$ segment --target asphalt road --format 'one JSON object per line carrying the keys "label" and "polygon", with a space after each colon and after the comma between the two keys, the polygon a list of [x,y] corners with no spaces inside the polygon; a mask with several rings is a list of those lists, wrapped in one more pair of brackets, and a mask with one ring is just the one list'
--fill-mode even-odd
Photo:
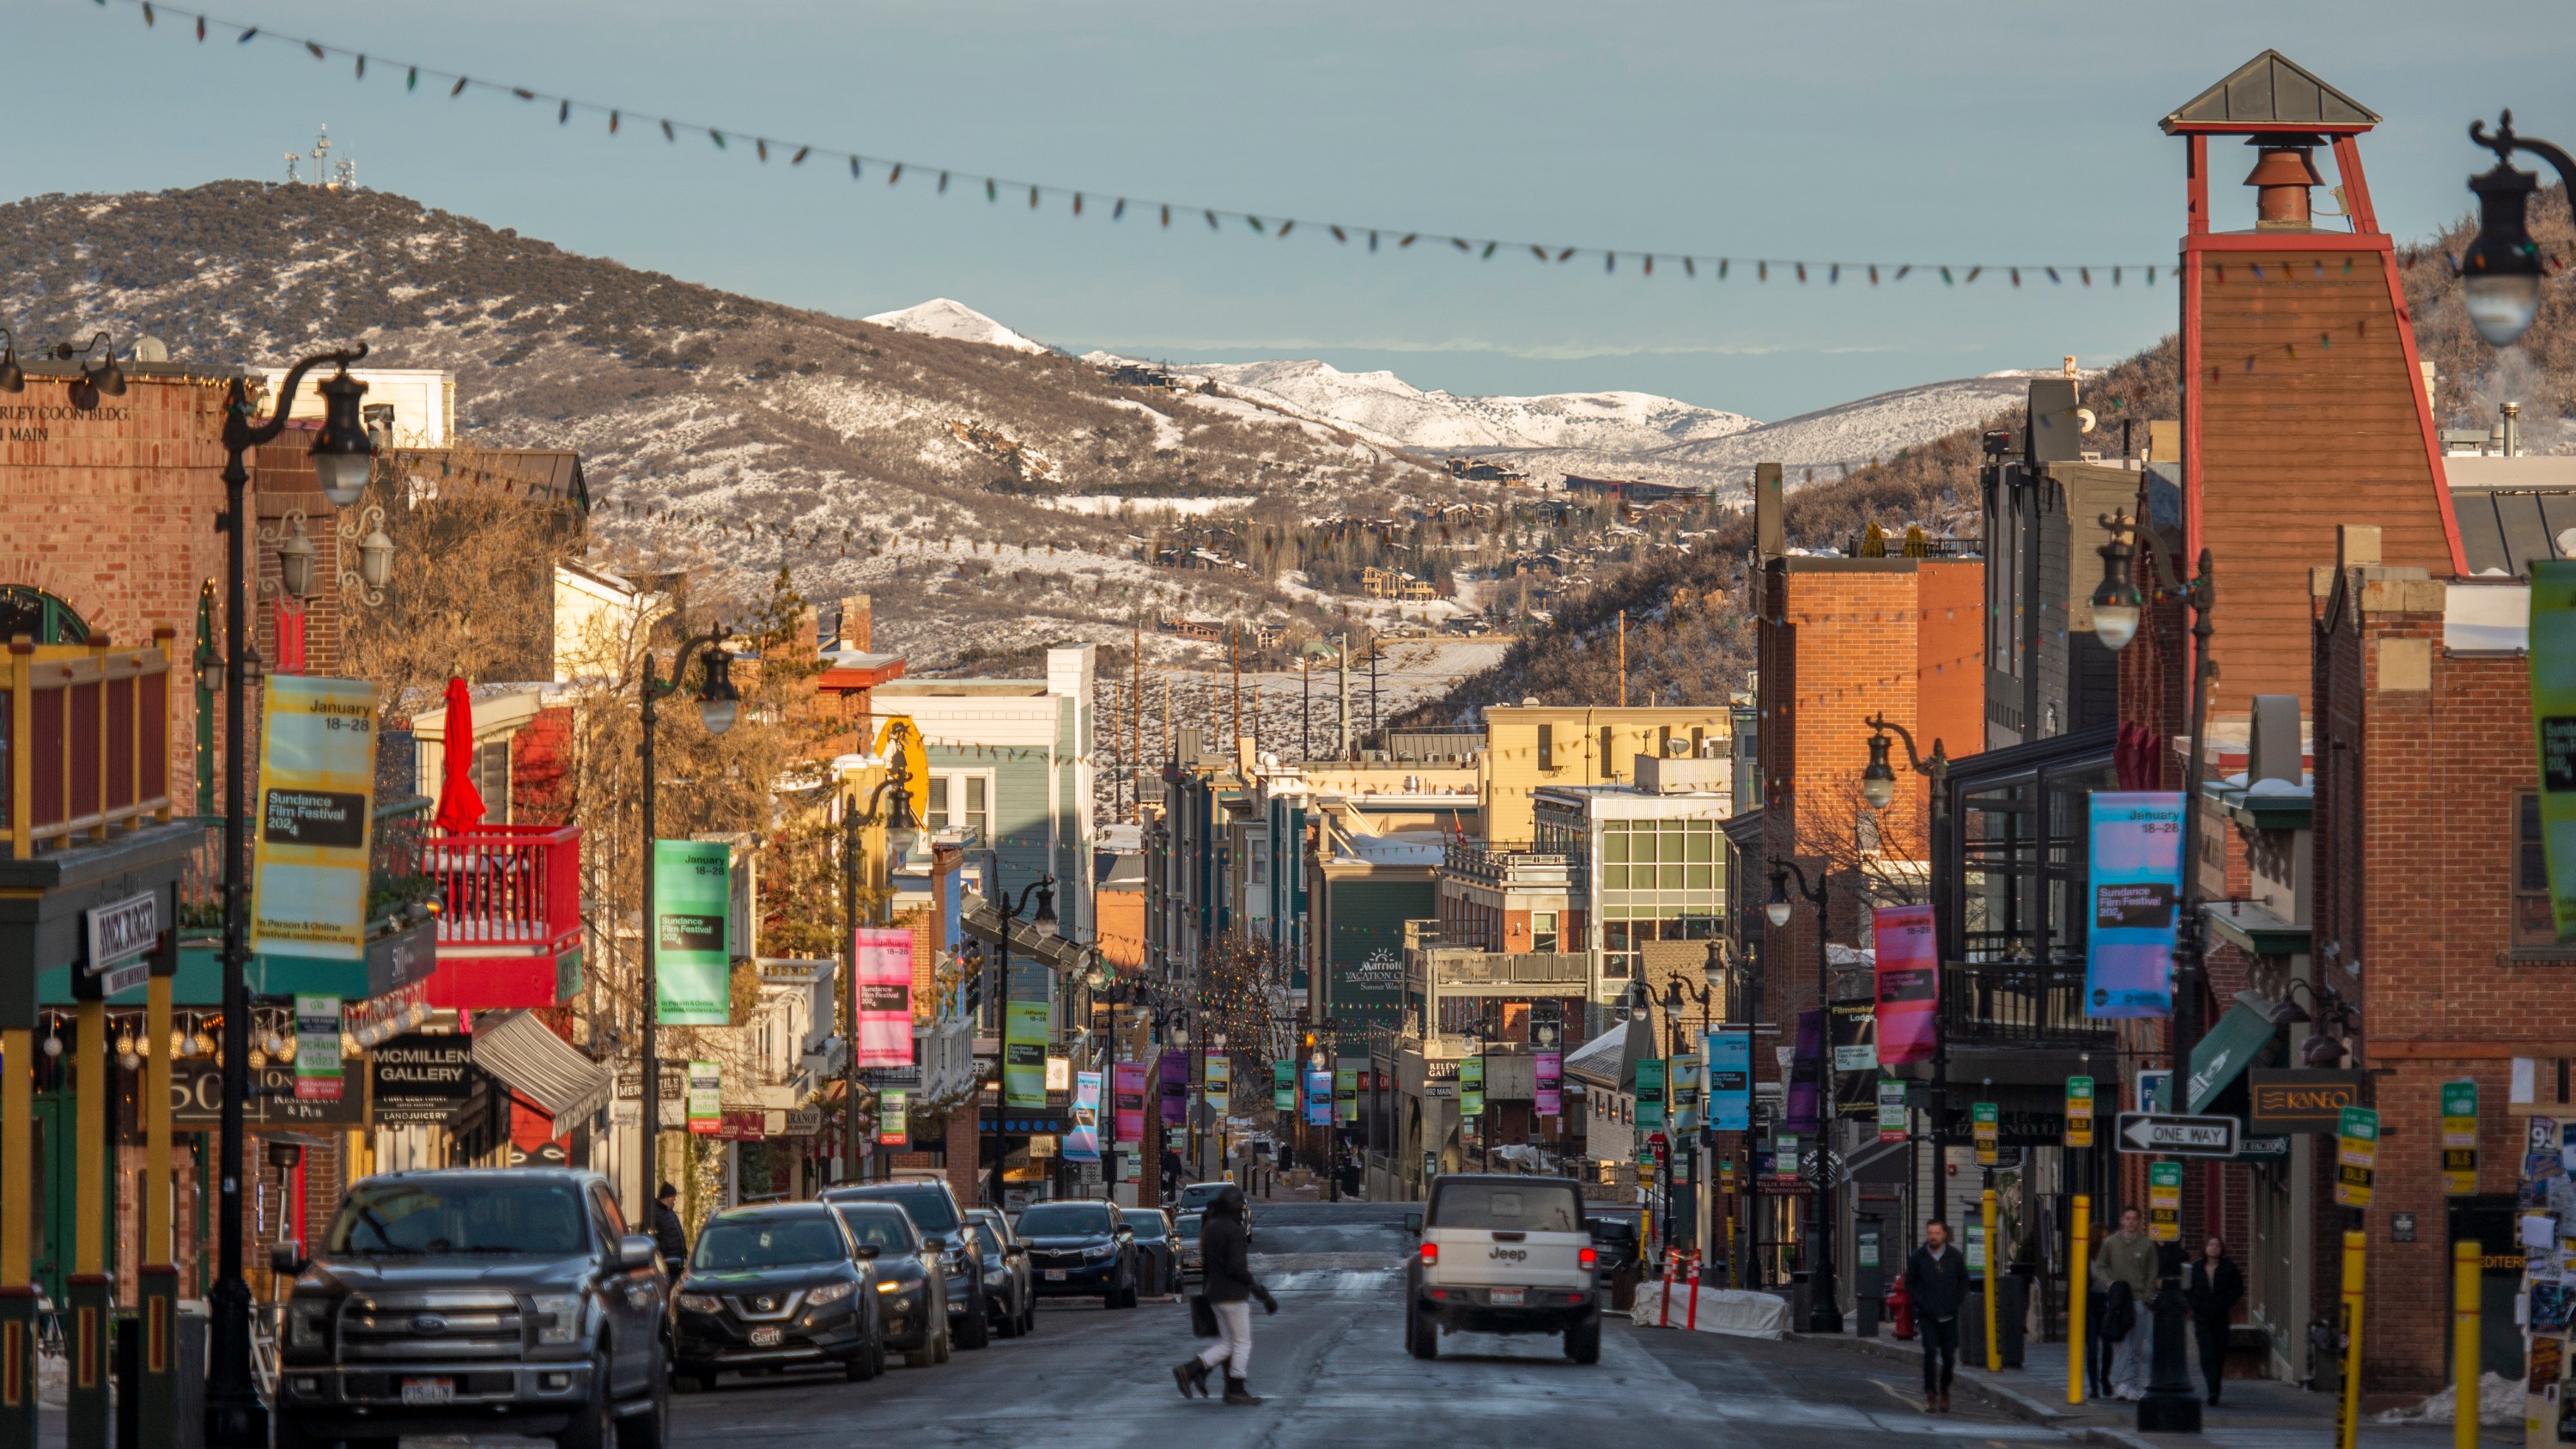
{"label": "asphalt road", "polygon": [[1269,1402],[1254,1409],[1178,1397],[1167,1367],[1197,1350],[1183,1306],[1165,1301],[1111,1313],[1084,1299],[1042,1306],[1038,1332],[923,1369],[898,1368],[869,1385],[817,1379],[725,1380],[716,1392],[673,1399],[673,1435],[680,1445],[770,1446],[1132,1446],[1159,1449],[1202,1442],[1279,1449],[1390,1449],[1722,1442],[1774,1449],[1818,1449],[1818,1434],[1934,1444],[2065,1444],[2057,1434],[1983,1413],[1962,1393],[1956,1414],[1926,1418],[1913,1370],[1841,1348],[1606,1326],[1601,1364],[1583,1368],[1564,1359],[1558,1338],[1450,1335],[1433,1363],[1410,1359],[1400,1342],[1403,1207],[1386,1205],[1302,1204],[1257,1207],[1254,1267],[1282,1302],[1275,1317],[1256,1314],[1251,1386]]}

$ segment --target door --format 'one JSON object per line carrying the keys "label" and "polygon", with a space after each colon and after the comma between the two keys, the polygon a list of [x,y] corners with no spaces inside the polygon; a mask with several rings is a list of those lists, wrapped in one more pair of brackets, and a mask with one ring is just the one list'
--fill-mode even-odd
{"label": "door", "polygon": [[64,1306],[76,1242],[77,1164],[76,1101],[67,1092],[49,1092],[35,1096],[31,1148],[31,1200],[35,1206],[30,1243],[34,1283],[56,1309]]}

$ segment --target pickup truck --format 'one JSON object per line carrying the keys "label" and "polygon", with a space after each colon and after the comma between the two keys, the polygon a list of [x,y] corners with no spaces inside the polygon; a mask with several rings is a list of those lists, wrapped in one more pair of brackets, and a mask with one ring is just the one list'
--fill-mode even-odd
{"label": "pickup truck", "polygon": [[1578,1186],[1572,1180],[1532,1176],[1452,1174],[1433,1179],[1425,1213],[1408,1221],[1420,1239],[1407,1272],[1405,1344],[1414,1358],[1436,1359],[1441,1335],[1453,1332],[1562,1334],[1566,1356],[1581,1365],[1599,1362],[1601,1325],[1597,1299],[1599,1253],[1586,1226]]}
{"label": "pickup truck", "polygon": [[552,1437],[567,1449],[660,1449],[667,1443],[666,1284],[652,1238],[629,1232],[606,1180],[583,1170],[523,1168],[404,1172],[366,1178],[350,1188],[324,1240],[312,1254],[291,1240],[274,1246],[271,1265],[294,1281],[283,1312],[274,1422],[278,1449],[326,1449],[336,1441],[389,1449],[404,1435],[511,1434]]}

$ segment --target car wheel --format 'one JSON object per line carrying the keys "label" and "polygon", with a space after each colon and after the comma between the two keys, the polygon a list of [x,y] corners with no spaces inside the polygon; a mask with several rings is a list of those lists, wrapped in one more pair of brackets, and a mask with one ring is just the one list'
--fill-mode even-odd
{"label": "car wheel", "polygon": [[1601,1347],[1601,1318],[1596,1314],[1585,1318],[1564,1330],[1565,1355],[1577,1364],[1591,1365],[1599,1362]]}
{"label": "car wheel", "polygon": [[662,1449],[671,1442],[668,1430],[668,1385],[660,1363],[656,1362],[650,1376],[650,1407],[644,1412],[616,1420],[616,1440],[618,1449]]}
{"label": "car wheel", "polygon": [[872,1345],[863,1344],[859,1352],[843,1364],[845,1379],[850,1382],[867,1382],[877,1375],[876,1356]]}
{"label": "car wheel", "polygon": [[605,1354],[595,1354],[592,1361],[590,1393],[586,1401],[575,1410],[572,1420],[555,1438],[560,1449],[608,1449],[615,1438],[609,1389],[609,1362]]}
{"label": "car wheel", "polygon": [[1017,1307],[1006,1303],[1000,1299],[995,1299],[997,1311],[994,1322],[995,1331],[1004,1339],[1015,1339],[1021,1335],[1024,1328],[1022,1311]]}
{"label": "car wheel", "polygon": [[1436,1359],[1438,1352],[1438,1325],[1416,1307],[1408,1305],[1406,1320],[1406,1346],[1412,1357],[1424,1360]]}

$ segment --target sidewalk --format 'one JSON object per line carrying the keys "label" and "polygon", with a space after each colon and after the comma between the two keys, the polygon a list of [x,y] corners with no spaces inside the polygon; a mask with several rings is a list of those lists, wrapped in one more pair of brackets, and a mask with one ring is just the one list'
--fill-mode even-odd
{"label": "sidewalk", "polygon": [[[2178,1449],[2195,1444],[2217,1449],[2331,1449],[2335,1420],[2335,1398],[2271,1380],[2228,1380],[2220,1406],[2204,1406],[2202,1434],[2140,1434],[2136,1429],[2136,1404],[2127,1401],[2090,1399],[2080,1406],[2066,1403],[2068,1360],[2066,1345],[2031,1343],[2026,1350],[2026,1367],[1993,1372],[1961,1361],[1956,1384],[2031,1422],[2048,1425],[2083,1441],[2116,1449]],[[2441,1424],[2381,1425],[2365,1414],[2357,1440],[2366,1449],[2451,1449],[2452,1427]],[[1795,1341],[1828,1344],[1920,1365],[1918,1342],[1797,1333]],[[2486,1426],[2481,1442],[2498,1446],[2519,1445],[2523,1439],[2518,1426]]]}

